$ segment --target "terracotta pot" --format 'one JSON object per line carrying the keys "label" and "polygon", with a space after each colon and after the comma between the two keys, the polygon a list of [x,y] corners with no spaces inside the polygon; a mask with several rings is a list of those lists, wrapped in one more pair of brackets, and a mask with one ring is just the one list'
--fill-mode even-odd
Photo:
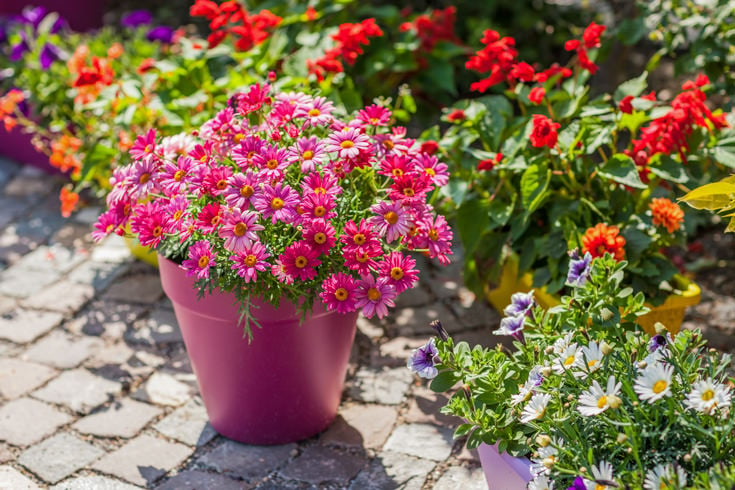
{"label": "terracotta pot", "polygon": [[488,485],[489,490],[525,490],[529,481],[532,479],[530,469],[531,462],[525,458],[517,458],[505,453],[499,454],[495,445],[491,446],[483,443],[477,449],[481,463]]}
{"label": "terracotta pot", "polygon": [[278,309],[264,302],[254,302],[253,314],[263,328],[253,328],[254,337],[250,345],[243,335],[243,327],[238,324],[239,314],[234,295],[217,291],[200,299],[193,278],[188,277],[180,266],[159,255],[159,267],[163,289],[173,303],[176,315],[211,424],[222,435],[241,442],[262,445],[292,442],[311,437],[328,427],[336,415],[343,388],[347,365],[356,329],[357,312],[346,315],[325,311],[320,304],[315,305],[313,313],[300,324],[298,312],[293,304],[283,301]]}

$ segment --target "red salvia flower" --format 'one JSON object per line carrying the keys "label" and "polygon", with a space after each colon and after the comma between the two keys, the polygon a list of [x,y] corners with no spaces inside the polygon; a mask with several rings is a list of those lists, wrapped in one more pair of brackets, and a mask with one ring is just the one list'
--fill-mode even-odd
{"label": "red salvia flower", "polygon": [[546,147],[553,148],[557,142],[557,131],[560,127],[560,124],[555,122],[543,115],[539,114],[535,114],[533,117],[533,128],[530,137],[532,146],[539,148],[546,146]]}

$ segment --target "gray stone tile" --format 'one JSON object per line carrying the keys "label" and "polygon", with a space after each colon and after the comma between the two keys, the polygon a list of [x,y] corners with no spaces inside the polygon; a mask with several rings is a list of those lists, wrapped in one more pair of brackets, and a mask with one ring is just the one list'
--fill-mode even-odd
{"label": "gray stone tile", "polygon": [[366,463],[366,456],[343,451],[339,451],[325,446],[309,446],[296,458],[280,471],[281,476],[288,479],[295,479],[316,485],[327,484],[346,486],[350,480],[356,476]]}
{"label": "gray stone tile", "polygon": [[125,339],[131,343],[152,346],[160,346],[173,343],[183,343],[183,338],[180,331],[174,312],[168,309],[162,308],[153,309],[148,318],[139,320],[134,323],[134,329],[126,332]]}
{"label": "gray stone tile", "polygon": [[17,266],[29,270],[45,272],[52,271],[58,275],[63,275],[86,260],[90,254],[85,250],[79,250],[58,244],[50,246],[43,245],[37,248],[30,253],[23,257]]}
{"label": "gray stone tile", "polygon": [[461,423],[461,418],[441,413],[440,409],[447,404],[449,398],[443,394],[438,394],[423,386],[419,386],[414,388],[412,395],[408,403],[408,409],[404,414],[404,423],[425,423],[453,428],[457,426]]}
{"label": "gray stone tile", "polygon": [[446,472],[441,476],[434,486],[434,490],[452,490],[461,488],[463,490],[486,490],[488,485],[481,467],[476,467],[472,469],[458,466],[448,468]]}
{"label": "gray stone tile", "polygon": [[349,488],[351,490],[393,490],[397,489],[408,490],[421,490],[428,475],[435,466],[434,462],[394,452],[385,451],[372,460],[369,466],[359,474],[352,482]]}
{"label": "gray stone tile", "polygon": [[0,317],[0,339],[8,340],[20,344],[30,342],[54,328],[62,321],[63,317],[60,313],[54,312],[47,312],[27,310],[22,308],[18,308],[1,316]]}
{"label": "gray stone tile", "polygon": [[15,265],[0,273],[0,293],[11,297],[20,298],[25,298],[40,292],[46,287],[56,281],[61,275],[52,271],[47,272],[19,267]]}
{"label": "gray stone tile", "polygon": [[327,444],[336,444],[351,447],[362,447],[372,449],[379,449],[386,441],[397,419],[397,411],[395,407],[379,405],[368,405],[356,404],[341,409],[337,418],[334,422],[320,437],[321,442]]}
{"label": "gray stone tile", "polygon": [[225,439],[216,447],[196,460],[197,466],[220,473],[231,475],[249,481],[261,479],[276,469],[283,466],[296,449],[296,444],[290,444],[275,446],[255,446],[242,444],[234,441]]}
{"label": "gray stone tile", "polygon": [[57,374],[56,370],[43,365],[12,358],[0,358],[0,396],[9,399],[14,399],[40,386],[51,378]]}
{"label": "gray stone tile", "polygon": [[66,327],[73,333],[95,336],[116,340],[121,339],[128,328],[132,326],[134,321],[144,314],[145,310],[144,306],[110,301],[93,301],[85,310],[66,323]]}
{"label": "gray stone tile", "polygon": [[71,219],[74,221],[81,224],[88,230],[89,230],[90,225],[94,225],[96,223],[99,216],[104,210],[99,206],[87,206],[75,212]]}
{"label": "gray stone tile", "polygon": [[75,283],[66,280],[62,280],[42,290],[21,302],[24,307],[32,309],[38,309],[56,311],[66,314],[74,313],[81,309],[94,295],[95,292],[93,287],[89,285]]}
{"label": "gray stone tile", "polygon": [[422,306],[431,302],[431,298],[428,292],[420,284],[413,288],[406,290],[400,294],[396,301],[397,308],[412,307]]}
{"label": "gray stone tile", "polygon": [[72,427],[81,433],[104,437],[113,437],[130,438],[135,436],[146,426],[148,422],[161,413],[159,408],[127,398],[115,402],[95,413],[78,420]]}
{"label": "gray stone tile", "polygon": [[427,334],[433,334],[433,330],[430,326],[431,322],[438,319],[442,321],[448,330],[455,323],[453,315],[445,305],[441,303],[435,303],[423,307],[411,308],[405,308],[398,310],[394,313],[394,321],[399,335],[407,336],[411,336]]}
{"label": "gray stone tile", "polygon": [[91,236],[92,226],[83,224],[76,223],[68,219],[65,224],[50,237],[49,242],[49,246],[62,246],[67,248],[76,250],[87,257],[91,255],[91,249],[95,243]]}
{"label": "gray stone tile", "polygon": [[131,262],[134,260],[123,238],[113,234],[96,246],[92,251],[91,260],[98,262],[105,262],[118,263]]}
{"label": "gray stone tile", "polygon": [[134,490],[142,488],[118,480],[103,476],[94,475],[92,476],[82,476],[69,479],[51,487],[51,490]]}
{"label": "gray stone tile", "polygon": [[353,380],[350,381],[348,391],[349,395],[354,399],[370,403],[376,403],[388,405],[398,405],[403,399],[409,386],[413,379],[411,372],[404,367],[400,368],[381,368],[361,367],[357,372]]}
{"label": "gray stone tile", "polygon": [[442,461],[449,457],[451,452],[453,443],[452,430],[447,428],[437,427],[432,425],[415,423],[417,424],[412,424],[400,425],[393,431],[384,448],[387,451],[392,451],[402,453],[421,458],[436,461]]}
{"label": "gray stone tile", "polygon": [[164,475],[184,462],[191,454],[193,450],[181,444],[173,443],[144,434],[133,439],[119,449],[105,456],[94,464],[93,468],[104,473],[116,476],[136,485],[149,486]]}
{"label": "gray stone tile", "polygon": [[124,264],[104,262],[100,262],[89,260],[77,267],[69,274],[68,279],[73,282],[92,286],[97,292],[105,289],[114,281],[123,275],[128,269],[128,265]]}
{"label": "gray stone tile", "polygon": [[0,466],[0,480],[3,489],[14,490],[40,490],[40,487],[37,485],[30,479],[17,470],[8,465]]}
{"label": "gray stone tile", "polygon": [[67,433],[61,433],[27,449],[20,456],[18,462],[48,483],[55,483],[73,473],[80,468],[84,467],[104,454],[103,450],[91,445],[76,437]]}
{"label": "gray stone tile", "polygon": [[242,490],[252,487],[243,482],[235,480],[219,474],[193,470],[187,470],[176,475],[159,486],[156,487],[157,490],[203,490],[207,489],[218,490]]}
{"label": "gray stone tile", "polygon": [[156,372],[149,378],[147,382],[132,395],[136,399],[147,402],[167,406],[180,406],[189,400],[193,396],[193,391],[190,386],[177,380],[175,377],[168,373]]}
{"label": "gray stone tile", "polygon": [[163,292],[158,275],[148,274],[134,274],[120,279],[114,282],[104,294],[103,299],[107,299],[126,303],[153,304],[160,300],[163,295]]}
{"label": "gray stone tile", "polygon": [[154,427],[157,431],[168,437],[179,441],[191,446],[200,446],[206,444],[218,434],[209,424],[206,410],[200,398],[196,397],[191,400],[157,423]]}
{"label": "gray stone tile", "polygon": [[41,400],[66,406],[79,413],[87,413],[96,407],[105,403],[121,390],[121,384],[95,375],[84,369],[75,369],[63,373],[44,387],[34,392],[32,396]]}
{"label": "gray stone tile", "polygon": [[103,342],[99,339],[87,336],[76,338],[62,331],[54,331],[30,347],[21,357],[28,360],[49,365],[57,368],[66,369],[76,367],[98,350],[102,348]]}
{"label": "gray stone tile", "polygon": [[45,196],[51,192],[54,188],[53,182],[48,175],[46,175],[40,170],[33,167],[23,166],[6,185],[4,191],[5,194],[12,197],[39,196]]}
{"label": "gray stone tile", "polygon": [[16,446],[24,446],[34,443],[53,432],[59,427],[66,424],[73,419],[69,416],[44,403],[27,398],[10,401],[0,408],[0,439]]}

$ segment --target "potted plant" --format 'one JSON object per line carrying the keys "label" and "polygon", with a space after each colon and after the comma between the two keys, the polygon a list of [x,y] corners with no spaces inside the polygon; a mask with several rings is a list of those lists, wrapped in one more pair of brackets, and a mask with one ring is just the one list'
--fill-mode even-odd
{"label": "potted plant", "polygon": [[[528,488],[582,489],[587,488],[679,488],[706,478],[710,468],[731,464],[735,455],[735,413],[731,410],[732,380],[727,373],[731,357],[707,348],[698,331],[683,331],[673,336],[661,326],[655,336],[645,335],[636,324],[636,317],[646,311],[644,296],[623,285],[625,264],[608,254],[600,258],[573,254],[566,282],[573,288],[572,295],[563,297],[562,304],[547,311],[535,305],[532,295],[516,294],[496,334],[513,336],[513,349],[470,347],[466,342],[455,343],[438,324],[438,337],[413,353],[408,366],[426,377],[432,377],[431,389],[442,392],[461,385],[442,411],[465,419],[456,431],[456,436],[468,436],[468,447],[486,446],[480,452],[493,450],[488,446],[497,444],[497,452],[529,457]],[[484,467],[489,483],[498,473],[497,469]]]}
{"label": "potted plant", "polygon": [[256,84],[230,98],[229,105],[192,134],[159,140],[154,129],[137,138],[130,151],[133,165],[115,168],[107,211],[100,216],[94,236],[99,239],[111,233],[123,234],[127,225],[142,244],[158,250],[163,291],[171,298],[213,428],[230,438],[251,443],[274,444],[308,437],[324,429],[336,415],[358,314],[384,317],[399,295],[418,281],[419,272],[409,252],[421,253],[446,265],[449,260],[452,231],[429,203],[434,189],[447,181],[446,167],[405,135],[404,128],[390,127],[391,111],[378,105],[368,106],[349,119],[338,118],[334,106],[324,98],[301,93],[276,91],[269,85]]}
{"label": "potted plant", "polygon": [[437,140],[452,170],[452,178],[443,191],[456,218],[456,228],[465,251],[464,281],[501,311],[515,292],[535,289],[537,300],[546,307],[558,304],[569,262],[566,251],[576,247],[596,258],[607,252],[628,262],[625,283],[646,294],[652,311],[638,320],[651,330],[658,320],[674,331],[679,328],[686,307],[699,301],[699,288],[688,280],[667,255],[667,250],[685,244],[686,232],[695,230],[698,219],[693,213],[686,213],[674,202],[680,192],[724,174],[725,167],[734,165],[730,123],[721,111],[711,111],[706,104],[710,81],[703,75],[685,83],[668,105],[646,90],[647,72],[620,85],[613,94],[592,95],[589,78],[598,70],[594,59],[606,27],[591,22],[579,38],[566,42],[571,57],[566,67],[555,64],[545,70],[520,60],[513,40],[488,29],[482,41],[485,46],[468,60],[466,67],[485,76],[470,88],[483,93],[504,85],[504,94],[487,95],[455,104],[443,118],[450,125],[441,137],[436,128],[423,135]]}

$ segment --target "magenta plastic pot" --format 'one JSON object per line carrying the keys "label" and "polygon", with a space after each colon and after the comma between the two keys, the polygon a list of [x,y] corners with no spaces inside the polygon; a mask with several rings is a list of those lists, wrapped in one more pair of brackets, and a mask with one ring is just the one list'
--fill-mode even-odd
{"label": "magenta plastic pot", "polygon": [[517,458],[505,453],[499,454],[495,445],[491,446],[483,443],[477,449],[481,463],[488,485],[489,490],[526,490],[528,482],[532,479],[530,469],[531,462],[525,458]]}
{"label": "magenta plastic pot", "polygon": [[46,8],[50,12],[58,12],[69,24],[72,29],[76,31],[84,31],[101,27],[106,2],[102,0],[76,0],[72,1],[66,0],[2,0],[0,3],[0,16],[15,14],[20,14],[24,8],[29,6]]}
{"label": "magenta plastic pot", "polygon": [[8,158],[22,165],[30,165],[38,168],[50,174],[61,174],[60,170],[50,165],[48,156],[43,153],[36,150],[32,143],[32,135],[22,132],[19,126],[8,132],[0,124],[0,155]]}
{"label": "magenta plastic pot", "polygon": [[260,445],[281,444],[308,438],[324,430],[335,418],[340,401],[349,357],[356,329],[357,312],[347,315],[328,312],[316,304],[313,313],[300,325],[298,313],[292,304],[285,302],[277,309],[266,303],[257,303],[253,313],[263,328],[253,328],[254,338],[250,344],[243,337],[243,328],[238,323],[238,311],[233,295],[217,292],[198,299],[193,278],[188,278],[180,266],[159,255],[159,268],[163,289],[171,300],[211,424],[221,435],[241,442]]}

